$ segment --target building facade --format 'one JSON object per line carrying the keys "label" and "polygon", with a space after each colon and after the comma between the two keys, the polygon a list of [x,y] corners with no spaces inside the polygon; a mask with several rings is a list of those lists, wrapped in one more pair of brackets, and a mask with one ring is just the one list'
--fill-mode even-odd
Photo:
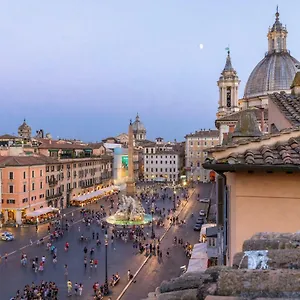
{"label": "building facade", "polygon": [[193,181],[208,182],[210,179],[210,170],[205,170],[202,166],[207,156],[207,149],[219,144],[219,134],[218,130],[200,130],[185,136],[186,141],[185,144],[185,165],[187,180],[189,181]]}
{"label": "building facade", "polygon": [[180,179],[180,173],[183,166],[183,162],[181,152],[176,149],[176,145],[159,143],[152,142],[144,146],[144,181],[151,181],[164,182],[162,181],[171,182],[178,182]]}
{"label": "building facade", "polygon": [[[107,187],[113,184],[113,156],[105,154],[94,155],[93,150],[90,146],[67,143],[59,143],[55,141],[40,142],[39,146],[32,148],[32,155],[25,155],[24,148],[17,147],[19,151],[17,156],[0,156],[0,166],[2,169],[2,210],[4,222],[10,221],[21,222],[22,217],[26,215],[26,212],[49,206],[61,209],[69,206],[71,199],[80,195],[85,194],[95,190]],[[102,153],[103,148],[97,146],[96,149]]]}

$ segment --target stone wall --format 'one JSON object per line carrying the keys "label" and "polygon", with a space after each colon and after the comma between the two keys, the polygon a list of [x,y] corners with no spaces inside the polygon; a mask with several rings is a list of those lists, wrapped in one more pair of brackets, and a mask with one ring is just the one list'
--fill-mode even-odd
{"label": "stone wall", "polygon": [[[269,259],[268,263],[268,267],[271,269],[300,269],[300,248],[298,249],[294,249],[272,250],[268,250],[268,255],[267,255]],[[248,266],[248,258],[244,257],[244,253],[243,252],[239,252],[234,256],[233,263],[233,268],[237,269],[240,268],[247,268]]]}

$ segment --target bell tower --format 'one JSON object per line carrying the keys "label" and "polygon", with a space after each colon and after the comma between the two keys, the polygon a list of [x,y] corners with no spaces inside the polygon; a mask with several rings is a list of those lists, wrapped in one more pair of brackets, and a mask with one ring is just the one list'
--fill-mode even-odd
{"label": "bell tower", "polygon": [[237,73],[232,66],[229,47],[227,49],[227,55],[226,62],[225,66],[217,83],[219,90],[219,105],[217,115],[217,119],[240,110],[238,106],[238,90],[240,82],[239,77],[238,79]]}

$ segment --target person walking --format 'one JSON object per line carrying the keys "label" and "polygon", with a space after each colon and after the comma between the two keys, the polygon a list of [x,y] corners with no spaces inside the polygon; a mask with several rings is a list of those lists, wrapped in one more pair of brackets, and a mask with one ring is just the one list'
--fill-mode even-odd
{"label": "person walking", "polygon": [[67,282],[67,288],[68,296],[71,296],[72,294],[72,283],[69,279]]}
{"label": "person walking", "polygon": [[83,291],[83,287],[82,283],[80,283],[78,288],[79,294],[79,296],[81,296]]}

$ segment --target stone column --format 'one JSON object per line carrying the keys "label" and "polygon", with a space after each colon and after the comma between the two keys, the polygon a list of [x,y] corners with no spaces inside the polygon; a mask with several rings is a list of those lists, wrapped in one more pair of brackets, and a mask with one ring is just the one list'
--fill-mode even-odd
{"label": "stone column", "polygon": [[5,224],[8,220],[8,210],[4,210],[3,212],[4,222]]}
{"label": "stone column", "polygon": [[21,216],[22,218],[22,214],[21,210],[16,210],[16,223],[19,225],[23,224],[22,223],[22,219]]}
{"label": "stone column", "polygon": [[126,186],[126,192],[127,196],[134,196],[135,194],[135,189],[134,172],[133,153],[134,149],[133,134],[132,122],[130,121],[128,133],[128,176],[128,180]]}

